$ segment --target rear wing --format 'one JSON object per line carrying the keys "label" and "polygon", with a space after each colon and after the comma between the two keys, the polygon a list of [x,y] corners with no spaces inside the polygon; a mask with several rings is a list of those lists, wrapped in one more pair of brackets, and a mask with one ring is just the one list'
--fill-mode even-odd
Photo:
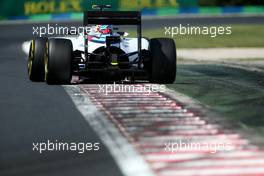
{"label": "rear wing", "polygon": [[[138,68],[142,62],[141,53],[141,40],[142,36],[141,25],[141,12],[137,11],[104,11],[100,10],[102,11],[88,11],[84,12],[83,24],[84,26],[91,25],[137,25],[137,29],[138,49],[138,59],[139,57]],[[88,39],[85,39],[85,46],[88,46]],[[85,47],[85,52],[87,55],[88,51],[88,47]]]}
{"label": "rear wing", "polygon": [[102,24],[107,24],[112,25],[110,24],[117,25],[141,25],[141,12],[135,11],[87,11],[85,12],[84,13],[84,19],[83,23],[85,27],[86,26],[90,24],[99,24],[104,25]]}

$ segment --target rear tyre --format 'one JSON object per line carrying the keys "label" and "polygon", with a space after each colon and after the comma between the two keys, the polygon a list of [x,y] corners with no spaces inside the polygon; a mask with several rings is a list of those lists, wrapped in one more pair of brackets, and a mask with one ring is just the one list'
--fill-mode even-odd
{"label": "rear tyre", "polygon": [[44,61],[46,46],[47,38],[37,38],[31,41],[30,46],[28,58],[28,75],[30,80],[33,81],[40,82],[44,81],[44,74],[45,76],[44,69]]}
{"label": "rear tyre", "polygon": [[70,40],[64,39],[49,39],[47,48],[46,53],[47,57],[45,59],[45,79],[48,84],[69,84],[71,80],[72,76],[72,60],[73,50],[72,43]]}
{"label": "rear tyre", "polygon": [[174,40],[166,38],[155,38],[150,40],[150,51],[151,55],[150,72],[149,70],[150,76],[150,81],[151,83],[170,84],[174,83],[174,82],[176,78],[176,47],[174,41]]}

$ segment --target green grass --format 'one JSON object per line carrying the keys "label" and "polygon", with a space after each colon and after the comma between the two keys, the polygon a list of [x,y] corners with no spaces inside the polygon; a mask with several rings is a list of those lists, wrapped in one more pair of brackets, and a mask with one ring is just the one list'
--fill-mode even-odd
{"label": "green grass", "polygon": [[177,79],[176,83],[168,86],[170,88],[174,89],[198,100],[202,103],[210,106],[215,111],[222,115],[223,118],[227,118],[232,123],[243,128],[247,127],[256,131],[256,134],[264,134],[264,84],[264,73],[251,72],[239,69],[218,65],[201,64],[195,65],[191,64],[189,65],[178,65]]}
{"label": "green grass", "polygon": [[[177,47],[178,48],[205,48],[228,47],[264,47],[264,32],[263,34],[264,29],[264,25],[230,25],[232,28],[232,34],[230,35],[220,35],[214,38],[213,38],[208,35],[176,35],[172,38],[176,41]],[[165,34],[165,29],[163,28],[157,28],[155,29],[143,30],[143,36],[150,38],[159,37],[170,37],[172,36],[166,35]]]}

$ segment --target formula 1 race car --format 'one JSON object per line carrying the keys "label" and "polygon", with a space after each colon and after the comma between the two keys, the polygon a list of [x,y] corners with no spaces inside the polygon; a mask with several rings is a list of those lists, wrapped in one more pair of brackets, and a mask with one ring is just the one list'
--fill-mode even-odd
{"label": "formula 1 race car", "polygon": [[[45,81],[49,84],[70,84],[73,75],[100,82],[109,82],[127,80],[133,81],[136,80],[146,80],[152,83],[160,83],[169,84],[175,82],[176,72],[176,47],[174,41],[168,38],[155,38],[151,39],[143,38],[141,32],[141,13],[137,11],[103,11],[104,8],[110,8],[110,5],[94,5],[93,8],[99,8],[99,11],[88,11],[84,12],[83,26],[94,25],[89,33],[78,34],[74,36],[56,37],[47,38],[43,37],[38,37],[31,41],[28,59],[28,74],[31,81]],[[127,38],[128,33],[118,31],[112,25],[135,25],[137,28],[137,38]]]}

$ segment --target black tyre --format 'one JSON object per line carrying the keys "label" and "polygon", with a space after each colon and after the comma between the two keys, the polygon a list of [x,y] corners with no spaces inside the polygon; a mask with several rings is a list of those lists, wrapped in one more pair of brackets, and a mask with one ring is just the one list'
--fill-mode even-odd
{"label": "black tyre", "polygon": [[46,53],[47,57],[45,57],[45,79],[48,84],[69,84],[71,80],[72,76],[72,56],[73,50],[72,43],[70,40],[64,39],[49,39],[47,48]]}
{"label": "black tyre", "polygon": [[175,82],[176,76],[176,47],[174,41],[174,40],[166,38],[155,38],[150,40],[150,46],[149,44],[151,56],[150,71],[149,69],[150,77],[150,82],[154,83],[167,84],[171,84]]}
{"label": "black tyre", "polygon": [[30,80],[33,81],[40,81],[38,82],[44,81],[44,74],[45,76],[44,69],[44,60],[46,48],[46,44],[47,40],[46,38],[37,38],[33,40],[32,41],[30,44],[30,48],[28,58],[28,75]]}

